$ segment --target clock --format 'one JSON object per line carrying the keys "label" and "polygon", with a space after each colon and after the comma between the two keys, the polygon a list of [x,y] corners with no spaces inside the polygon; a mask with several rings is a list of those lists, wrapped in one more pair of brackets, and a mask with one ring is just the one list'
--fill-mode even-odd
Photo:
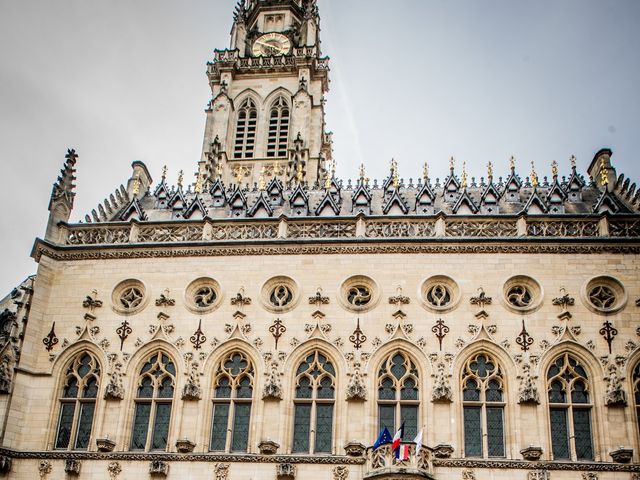
{"label": "clock", "polygon": [[291,42],[289,38],[281,33],[272,32],[259,36],[254,42],[252,48],[252,52],[254,56],[268,56],[285,55],[291,50]]}

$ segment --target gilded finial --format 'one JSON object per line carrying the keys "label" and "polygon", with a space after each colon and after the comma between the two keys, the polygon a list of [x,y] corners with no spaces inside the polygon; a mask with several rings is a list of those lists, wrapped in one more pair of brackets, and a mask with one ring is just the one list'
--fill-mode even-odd
{"label": "gilded finial", "polygon": [[303,167],[301,162],[298,163],[296,178],[299,184],[303,182],[304,176],[303,171]]}
{"label": "gilded finial", "polygon": [[488,178],[491,179],[492,179],[493,175],[493,166],[491,161],[489,161],[487,165]]}
{"label": "gilded finial", "polygon": [[203,180],[202,175],[203,174],[199,173],[198,174],[195,186],[195,193],[198,194],[202,192],[203,184]]}
{"label": "gilded finial", "polygon": [[178,178],[177,183],[179,187],[182,187],[183,181],[183,170],[181,170],[180,169]]}
{"label": "gilded finial", "polygon": [[600,164],[600,172],[601,182],[603,186],[609,184],[609,181],[607,173],[606,162],[604,158],[602,158]]}
{"label": "gilded finial", "polygon": [[533,187],[536,188],[538,185],[538,178],[537,174],[535,170],[535,166],[533,160],[531,163],[532,170],[531,173],[531,182]]}
{"label": "gilded finial", "polygon": [[576,158],[573,154],[570,158],[570,161],[572,169],[575,169],[576,167]]}
{"label": "gilded finial", "polygon": [[332,178],[328,173],[325,178],[325,188],[326,190],[330,190],[332,181]]}
{"label": "gilded finial", "polygon": [[234,173],[235,173],[235,175],[238,186],[241,186],[243,174],[241,168],[237,168]]}
{"label": "gilded finial", "polygon": [[429,170],[428,163],[426,162],[424,162],[423,169],[423,179],[425,183],[427,183],[429,176]]}
{"label": "gilded finial", "polygon": [[360,180],[364,180],[365,174],[365,168],[363,163],[361,163],[359,169],[359,176]]}
{"label": "gilded finial", "polygon": [[163,182],[165,181],[168,170],[166,165],[165,165],[162,170],[161,182]]}
{"label": "gilded finial", "polygon": [[450,168],[451,172],[453,172],[455,167],[455,161],[453,156],[451,156],[450,159]]}
{"label": "gilded finial", "polygon": [[515,171],[515,158],[516,157],[512,156],[510,158],[510,168],[512,172]]}
{"label": "gilded finial", "polygon": [[391,164],[391,171],[393,179],[392,180],[394,189],[398,190],[399,186],[399,181],[397,163],[394,159],[392,159]]}
{"label": "gilded finial", "polygon": [[219,179],[220,178],[221,178],[223,173],[223,169],[222,164],[219,160],[216,165],[216,173]]}
{"label": "gilded finial", "polygon": [[468,185],[466,167],[466,162],[463,162],[463,167],[461,179],[461,185],[463,189],[466,189]]}
{"label": "gilded finial", "polygon": [[552,163],[552,174],[554,178],[557,178],[558,174],[558,165],[556,161],[554,160]]}
{"label": "gilded finial", "polygon": [[265,172],[265,168],[266,167],[262,166],[260,173],[258,188],[259,188],[259,191],[264,191],[266,188]]}
{"label": "gilded finial", "polygon": [[133,195],[138,195],[140,190],[140,185],[139,172],[136,172],[135,177],[134,175],[133,185],[132,192],[133,190]]}

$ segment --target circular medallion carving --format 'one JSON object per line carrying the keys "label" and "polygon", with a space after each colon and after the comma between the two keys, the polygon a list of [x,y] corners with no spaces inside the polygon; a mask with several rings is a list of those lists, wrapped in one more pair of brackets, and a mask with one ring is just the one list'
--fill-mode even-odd
{"label": "circular medallion carving", "polygon": [[128,279],[119,283],[114,289],[112,293],[112,306],[115,311],[122,314],[131,314],[139,312],[145,307],[148,302],[145,285],[140,281],[135,279]]}
{"label": "circular medallion carving", "polygon": [[537,281],[530,277],[522,275],[518,275],[510,278],[505,283],[503,289],[503,304],[509,309],[513,311],[522,313],[535,311],[540,307],[543,297],[542,289]]}
{"label": "circular medallion carving", "polygon": [[340,291],[339,300],[343,307],[350,311],[361,312],[367,311],[375,307],[379,300],[379,288],[374,280],[367,276],[357,275],[349,278],[343,282]]}
{"label": "circular medallion carving", "polygon": [[613,277],[605,276],[599,276],[591,279],[585,285],[581,294],[584,303],[593,312],[606,315],[618,312],[627,304],[627,294],[621,282]]}
{"label": "circular medallion carving", "polygon": [[424,307],[435,312],[445,312],[454,309],[459,303],[461,295],[459,287],[453,279],[447,276],[441,275],[436,275],[425,280],[422,284],[418,293]]}
{"label": "circular medallion carving", "polygon": [[286,312],[291,310],[296,306],[299,301],[300,295],[299,289],[297,283],[289,277],[283,276],[278,276],[267,281],[263,286],[261,292],[261,301],[267,310],[276,313]]}
{"label": "circular medallion carving", "polygon": [[202,277],[191,282],[185,291],[185,304],[189,310],[195,313],[206,313],[212,311],[220,305],[222,298],[218,282],[211,278],[206,277]]}

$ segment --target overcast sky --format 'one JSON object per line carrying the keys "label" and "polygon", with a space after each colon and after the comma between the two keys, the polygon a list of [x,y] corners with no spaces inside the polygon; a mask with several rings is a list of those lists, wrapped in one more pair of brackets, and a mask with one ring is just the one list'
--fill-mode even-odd
{"label": "overcast sky", "polygon": [[[423,161],[429,161],[433,178],[446,176],[449,156],[466,162],[471,176],[486,176],[486,162],[493,161],[497,176],[506,173],[509,156],[515,155],[521,176],[529,173],[534,160],[539,175],[549,175],[551,161],[558,160],[561,174],[569,172],[569,157],[575,153],[582,173],[600,147],[612,147],[614,167],[635,181],[640,180],[640,0],[319,0],[324,53],[332,58],[331,89],[327,99],[327,127],[334,132],[334,151],[340,177],[356,177],[358,163],[365,162],[368,176],[379,179],[387,175],[389,159],[396,157],[401,177],[419,177]],[[0,0],[0,156],[4,170],[0,198],[4,209],[1,247],[0,298],[37,267],[29,255],[35,237],[44,235],[49,194],[69,146],[79,152],[77,197],[72,219],[80,219],[130,176],[132,160],[143,160],[157,181],[163,165],[168,165],[170,182],[175,182],[178,170],[194,173],[200,154],[205,117],[203,111],[210,96],[204,67],[214,48],[228,47],[234,1],[221,0]]]}

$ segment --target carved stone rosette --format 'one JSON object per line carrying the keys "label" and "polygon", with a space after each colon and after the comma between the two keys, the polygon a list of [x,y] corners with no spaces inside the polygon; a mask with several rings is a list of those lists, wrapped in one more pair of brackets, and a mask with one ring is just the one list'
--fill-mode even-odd
{"label": "carved stone rosette", "polygon": [[349,475],[349,471],[348,467],[344,466],[337,466],[333,468],[333,480],[347,480]]}
{"label": "carved stone rosette", "polygon": [[109,474],[111,480],[116,480],[119,475],[122,471],[122,468],[119,462],[110,462],[107,467],[107,470]]}

